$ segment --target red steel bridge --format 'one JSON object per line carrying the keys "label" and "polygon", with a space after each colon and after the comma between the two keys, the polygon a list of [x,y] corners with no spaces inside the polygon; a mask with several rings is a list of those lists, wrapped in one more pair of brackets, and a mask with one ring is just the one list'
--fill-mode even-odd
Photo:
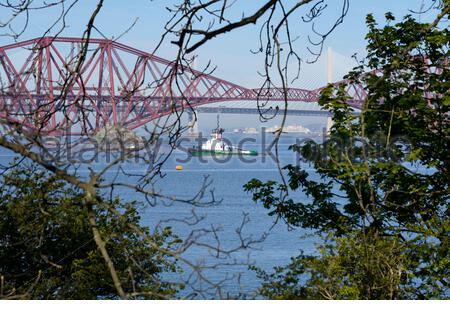
{"label": "red steel bridge", "polygon": [[[279,88],[251,89],[184,66],[175,67],[173,62],[134,48],[110,40],[100,39],[89,39],[89,46],[82,46],[84,39],[63,37],[43,37],[0,47],[0,119],[5,123],[16,124],[27,130],[37,130],[41,133],[52,134],[63,134],[68,132],[93,133],[106,126],[121,126],[131,130],[141,127],[154,120],[188,108],[196,108],[210,104],[231,101],[284,101],[283,91]],[[288,101],[297,102],[317,102],[322,88],[311,90],[290,88],[287,92]],[[347,90],[350,97],[349,104],[358,110],[366,96],[364,89],[358,85],[350,84]],[[87,47],[83,64],[77,64],[80,51]]]}

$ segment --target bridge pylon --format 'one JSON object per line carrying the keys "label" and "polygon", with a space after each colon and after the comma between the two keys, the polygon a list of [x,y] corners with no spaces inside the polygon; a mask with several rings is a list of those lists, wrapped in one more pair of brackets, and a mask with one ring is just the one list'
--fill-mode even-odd
{"label": "bridge pylon", "polygon": [[[334,83],[333,82],[333,51],[331,47],[328,47],[327,54],[327,80],[328,84]],[[329,115],[327,118],[326,128],[325,131],[327,136],[329,136],[331,131],[331,129],[334,123],[332,118],[333,117]]]}
{"label": "bridge pylon", "polygon": [[331,116],[328,116],[327,119],[326,127],[325,131],[327,136],[329,136],[331,131],[331,129],[334,124],[334,122]]}

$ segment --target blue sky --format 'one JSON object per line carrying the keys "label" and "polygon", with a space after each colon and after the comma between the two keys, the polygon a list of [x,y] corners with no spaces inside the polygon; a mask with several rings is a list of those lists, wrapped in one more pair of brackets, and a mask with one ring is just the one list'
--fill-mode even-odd
{"label": "blue sky", "polygon": [[[106,0],[103,8],[96,21],[96,26],[108,37],[116,37],[121,34],[138,18],[136,25],[119,40],[123,43],[147,51],[152,51],[161,36],[165,22],[170,18],[170,13],[164,8],[181,0],[167,0],[144,1],[140,0]],[[391,11],[399,18],[407,14],[409,9],[419,9],[423,0],[350,0],[350,9],[344,21],[327,40],[326,45],[334,49],[334,80],[338,80],[355,65],[350,55],[357,53],[363,58],[365,50],[365,38],[366,31],[365,16],[371,12],[381,24],[384,19],[384,12]],[[249,50],[257,48],[259,25],[252,25],[211,41],[199,50],[198,66],[202,67],[210,61],[217,67],[214,75],[248,87],[258,87],[261,83],[261,78],[257,73],[263,65],[263,57],[253,55]],[[61,35],[80,37],[97,1],[89,0],[81,0],[67,18],[67,27]],[[298,87],[312,88],[324,85],[326,81],[326,58],[322,57],[314,65],[304,65],[299,81],[292,86]],[[28,29],[19,40],[23,40],[40,36],[54,19],[59,9],[55,8],[45,12],[32,12]],[[299,22],[303,11],[290,22],[293,33],[301,37],[293,44],[305,60],[312,57],[306,53],[307,40],[306,35],[311,34],[310,26]],[[336,18],[341,6],[341,0],[327,0],[329,7],[317,22],[319,29],[325,30]],[[249,12],[261,5],[261,1],[253,0],[239,0],[231,13],[236,17]],[[176,47],[168,42],[156,54],[171,60],[175,56]],[[9,38],[0,37],[0,45],[12,42]],[[6,12],[2,10],[0,20],[5,20]],[[101,37],[96,31],[93,37]],[[286,0],[287,4],[297,2]]]}
{"label": "blue sky", "polygon": [[[153,49],[163,31],[163,25],[170,17],[170,13],[164,8],[177,1],[156,0],[152,1],[134,0],[106,0],[103,9],[97,19],[96,26],[108,37],[116,37],[125,30],[138,18],[136,26],[119,40],[124,43],[148,51]],[[255,71],[261,69],[263,56],[254,56],[249,50],[257,48],[258,43],[257,32],[260,26],[250,26],[243,29],[213,40],[199,50],[198,66],[203,66],[211,59],[213,64],[217,66],[216,75],[241,84],[253,87],[258,85],[260,79]],[[363,57],[365,45],[364,37],[366,32],[365,17],[367,13],[373,13],[381,23],[385,12],[390,11],[399,17],[403,16],[408,13],[408,9],[418,9],[423,0],[350,0],[350,8],[343,24],[339,26],[326,42],[326,46],[331,46],[335,52],[335,75],[336,81],[352,64],[350,57],[353,53],[358,53]],[[84,27],[88,20],[96,1],[90,0],[81,0],[67,18],[68,29],[64,30],[63,35],[72,36],[81,36]],[[58,9],[31,13],[30,26],[21,39],[25,39],[39,36],[48,26]],[[293,20],[290,27],[300,38],[295,44],[295,49],[302,53],[305,60],[311,57],[306,53],[305,48],[307,44],[306,35],[311,34],[310,26]],[[303,82],[313,86],[315,82],[322,83],[325,79],[325,59],[319,59],[317,66],[307,66]],[[318,26],[323,30],[334,21],[341,4],[341,0],[328,0],[329,7],[318,22]],[[236,17],[255,8],[262,1],[250,0],[239,0],[232,12]],[[173,58],[176,48],[168,42],[157,54],[167,58]],[[0,37],[0,45],[10,42],[8,38]],[[314,82],[314,77],[308,76],[313,73],[319,78]],[[100,37],[99,33],[94,33],[95,37]],[[4,12],[0,17],[4,19]]]}

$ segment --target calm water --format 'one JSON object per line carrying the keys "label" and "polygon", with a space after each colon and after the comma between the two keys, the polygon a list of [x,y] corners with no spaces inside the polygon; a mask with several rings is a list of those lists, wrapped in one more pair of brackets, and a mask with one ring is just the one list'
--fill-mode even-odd
{"label": "calm water", "polygon": [[[250,294],[259,286],[254,272],[249,270],[247,265],[233,265],[250,259],[253,264],[266,270],[288,263],[291,257],[299,254],[301,249],[306,253],[314,251],[314,243],[318,240],[313,237],[304,237],[308,231],[299,229],[291,230],[281,221],[274,225],[274,218],[267,215],[267,210],[252,201],[251,196],[243,191],[243,185],[253,178],[257,178],[263,181],[271,180],[280,181],[280,176],[275,163],[270,157],[258,156],[250,159],[253,163],[244,163],[235,157],[222,164],[207,157],[207,163],[201,163],[200,159],[193,158],[185,164],[183,160],[187,157],[184,152],[176,151],[165,164],[162,171],[166,176],[157,182],[156,187],[161,193],[182,199],[188,199],[195,195],[201,186],[205,175],[210,178],[216,199],[221,203],[206,207],[197,207],[176,202],[170,203],[158,201],[154,206],[147,205],[142,211],[142,224],[152,227],[162,222],[172,226],[176,234],[183,238],[202,229],[219,228],[218,236],[222,248],[229,249],[239,246],[240,241],[236,231],[246,213],[249,220],[243,231],[243,236],[257,240],[267,233],[267,237],[263,242],[256,244],[250,249],[238,251],[225,258],[217,259],[213,257],[214,253],[202,246],[193,246],[184,253],[183,257],[195,263],[220,264],[218,267],[207,271],[207,276],[214,281],[219,281],[225,277],[230,277],[240,274],[238,282],[235,277],[224,284],[224,289],[232,294],[239,292]],[[287,148],[300,136],[289,136],[282,139],[280,145],[280,159],[282,164],[293,163],[295,159],[294,154]],[[235,143],[239,140],[248,137],[256,139],[245,144],[245,148],[256,150],[261,153],[264,142],[257,136],[231,134],[226,136]],[[125,200],[145,200],[140,196],[129,190],[120,190],[120,196]],[[193,212],[204,219],[193,227],[177,221],[192,217]],[[141,163],[129,163],[124,166],[128,172],[139,173],[146,169]],[[208,234],[197,241],[214,245],[217,243],[212,235]],[[3,152],[1,162],[6,163],[11,160],[12,154]],[[300,201],[307,201],[300,192],[293,196]],[[99,170],[105,165],[101,161],[93,166]],[[184,170],[176,171],[175,166],[182,163]],[[311,175],[317,179],[313,169],[307,168]],[[167,275],[168,279],[176,280],[177,275]],[[186,274],[181,277],[187,277],[191,271],[186,267]],[[211,195],[205,194],[205,200],[209,199]],[[110,178],[116,173],[111,171]]]}
{"label": "calm water", "polygon": [[[289,262],[291,257],[299,254],[301,249],[307,253],[315,250],[314,243],[318,240],[313,237],[305,237],[309,232],[299,229],[289,231],[287,227],[281,220],[274,225],[275,219],[267,214],[267,210],[260,205],[253,202],[250,194],[244,192],[243,185],[254,178],[264,181],[271,180],[280,181],[280,174],[274,161],[268,156],[260,156],[248,159],[254,163],[244,163],[235,157],[224,163],[219,163],[210,158],[205,157],[206,163],[201,163],[200,159],[192,158],[188,163],[183,163],[186,154],[176,151],[166,164],[163,171],[166,175],[160,182],[158,186],[163,192],[181,198],[190,198],[200,187],[206,174],[211,180],[215,196],[221,200],[220,204],[211,207],[201,208],[175,203],[169,206],[165,206],[161,203],[152,208],[148,208],[143,215],[143,223],[150,225],[161,219],[178,219],[190,216],[192,209],[197,214],[205,216],[205,220],[200,225],[206,228],[212,225],[223,228],[219,235],[223,248],[232,248],[240,243],[235,231],[239,226],[244,214],[248,214],[249,221],[243,231],[244,235],[256,239],[260,238],[263,234],[268,234],[267,238],[261,243],[255,245],[256,249],[245,250],[234,254],[230,260],[237,259],[244,259],[249,255],[252,262],[257,266],[266,270],[271,270],[274,266],[283,265]],[[258,287],[258,282],[253,271],[248,270],[247,266],[222,266],[208,273],[210,277],[217,281],[227,275],[241,273],[239,285],[234,279],[228,282],[227,287],[232,293],[241,292],[250,293]],[[281,164],[295,163],[295,155],[287,149],[299,136],[289,136],[282,139],[279,145]],[[211,259],[209,251],[202,248],[193,248],[184,254],[188,259],[195,260],[203,259],[211,263],[218,262]],[[194,227],[190,227],[183,224],[170,223],[178,234],[186,236]],[[263,144],[259,137],[253,136],[257,141],[253,143],[246,143],[245,148],[258,151],[261,155]],[[239,140],[250,136],[236,135],[226,136],[235,143]],[[293,196],[300,201],[308,201],[300,192]],[[175,166],[181,162],[184,168],[181,172],[174,170]],[[316,180],[317,176],[312,168],[306,168]],[[207,237],[208,241],[215,243],[213,237]]]}

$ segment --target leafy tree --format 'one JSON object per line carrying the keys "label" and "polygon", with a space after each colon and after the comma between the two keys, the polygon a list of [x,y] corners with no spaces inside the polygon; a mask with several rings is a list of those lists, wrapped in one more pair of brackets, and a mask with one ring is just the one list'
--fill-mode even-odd
{"label": "leafy tree", "polygon": [[[1,286],[0,297],[5,298],[50,299],[103,299],[118,298],[117,292],[110,274],[95,242],[91,226],[88,222],[88,210],[82,193],[54,176],[44,173],[33,166],[21,166],[2,176],[0,188],[0,268]],[[169,249],[177,240],[168,227],[160,231],[150,232],[148,228],[140,227],[140,233],[130,227],[138,225],[140,220],[135,203],[121,204],[116,198],[111,204],[122,214],[115,216],[97,205],[94,209],[97,227],[105,242],[125,291],[130,293],[128,298],[150,298],[155,299],[172,297],[177,291],[177,286],[161,280],[161,273],[180,271],[172,258],[164,253],[163,248]],[[144,240],[144,235],[158,246],[158,250],[149,245],[148,239]]]}
{"label": "leafy tree", "polygon": [[404,251],[406,246],[397,239],[376,237],[359,232],[355,232],[342,237],[335,237],[319,247],[320,257],[302,255],[293,258],[288,266],[276,268],[274,273],[270,274],[256,268],[258,276],[265,282],[259,292],[264,296],[275,299],[363,299],[370,298],[389,299],[398,298],[400,294],[399,287],[405,280],[405,272],[408,268],[408,259]]}
{"label": "leafy tree", "polygon": [[[272,181],[264,182],[254,179],[244,187],[274,215],[281,217],[290,225],[316,230],[326,238],[320,246],[318,255],[301,255],[292,259],[291,265],[278,268],[271,274],[257,270],[263,283],[260,293],[269,298],[390,299],[420,299],[449,297],[449,273],[450,267],[449,244],[450,222],[449,218],[450,144],[450,85],[449,54],[450,30],[442,26],[449,19],[450,1],[442,1],[436,19],[429,23],[420,23],[410,14],[398,23],[390,12],[386,14],[386,25],[379,27],[372,14],[367,16],[368,34],[368,58],[347,76],[351,83],[363,85],[368,94],[360,114],[355,115],[348,102],[346,91],[349,85],[330,86],[322,92],[321,105],[332,112],[334,122],[328,141],[322,144],[308,143],[291,147],[301,158],[313,164],[321,179],[314,182],[299,165],[289,165],[285,167],[289,180],[289,186]],[[298,203],[292,195],[301,191],[310,197],[309,203]],[[378,70],[365,75],[364,70]]]}

